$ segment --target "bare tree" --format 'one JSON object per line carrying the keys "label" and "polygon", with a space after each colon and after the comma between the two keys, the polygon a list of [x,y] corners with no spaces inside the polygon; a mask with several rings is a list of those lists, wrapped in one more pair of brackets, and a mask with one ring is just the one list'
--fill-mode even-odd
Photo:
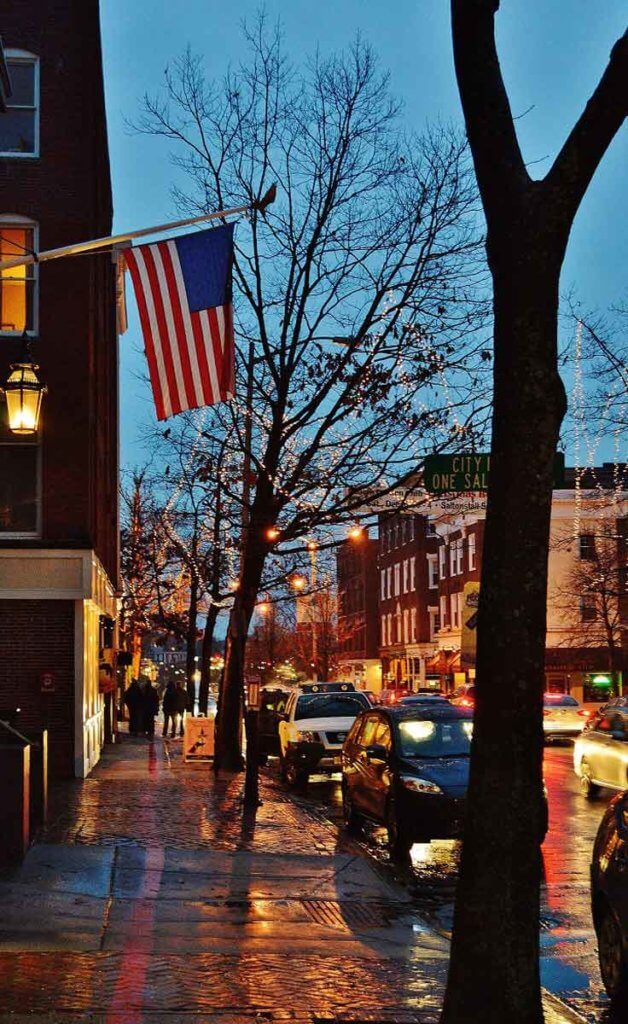
{"label": "bare tree", "polygon": [[470,146],[487,223],[487,257],[493,280],[494,330],[494,395],[491,466],[478,618],[477,691],[471,771],[460,878],[458,882],[449,974],[442,1019],[445,1024],[476,1022],[484,1024],[538,1024],[543,1020],[539,976],[539,940],[540,844],[543,826],[542,767],[542,712],[548,551],[554,457],[566,404],[557,362],[557,320],[560,270],[574,217],[597,167],[625,117],[628,98],[628,36],[617,42],[598,85],[543,181],[531,179],[520,150],[496,50],[494,21],[500,0],[451,0],[455,67]]}
{"label": "bare tree", "polygon": [[279,31],[268,31],[263,16],[247,34],[249,59],[219,84],[207,81],[201,60],[188,53],[168,71],[165,97],[147,98],[140,129],[175,143],[175,160],[191,186],[174,190],[179,205],[190,213],[255,201],[276,180],[279,198],[264,216],[254,209],[248,226],[237,233],[233,288],[239,344],[238,373],[249,402],[238,400],[222,411],[226,435],[237,445],[254,473],[241,549],[239,586],[230,619],[217,737],[217,764],[233,769],[240,765],[239,737],[245,640],[272,544],[267,530],[278,526],[283,543],[304,537],[326,524],[351,519],[379,485],[387,486],[417,467],[425,450],[470,437],[474,404],[487,408],[487,364],[479,356],[484,293],[478,250],[476,196],[470,179],[464,143],[453,131],[441,126],[418,138],[405,137],[386,76],[379,71],[372,51],[359,40],[345,53],[325,60],[318,54],[298,73],[286,59]]}

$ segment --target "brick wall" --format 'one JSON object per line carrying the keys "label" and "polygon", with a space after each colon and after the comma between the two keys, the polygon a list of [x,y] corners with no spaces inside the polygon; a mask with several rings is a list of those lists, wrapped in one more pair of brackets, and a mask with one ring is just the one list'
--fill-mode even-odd
{"label": "brick wall", "polygon": [[[69,777],[73,776],[74,666],[74,602],[60,600],[0,600],[0,708],[9,710],[18,706],[21,710],[16,726],[26,734],[41,730],[48,719],[49,733],[49,769],[51,777]],[[55,692],[47,695],[41,693],[40,675],[44,672],[54,673]]]}

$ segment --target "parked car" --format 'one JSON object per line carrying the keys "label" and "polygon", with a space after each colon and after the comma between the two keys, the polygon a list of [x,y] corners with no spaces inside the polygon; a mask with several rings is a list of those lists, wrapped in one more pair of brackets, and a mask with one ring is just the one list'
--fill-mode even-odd
{"label": "parked car", "polygon": [[464,708],[473,709],[475,705],[475,699],[476,691],[475,684],[467,684],[457,690],[451,701],[453,705],[462,707]]}
{"label": "parked car", "polygon": [[601,718],[607,713],[615,709],[628,712],[628,696],[620,696],[613,698],[603,705],[590,713],[585,726],[586,729],[596,728]]}
{"label": "parked car", "polygon": [[401,698],[398,703],[401,706],[412,706],[422,704],[427,706],[436,704],[445,705],[451,705],[449,699],[437,693],[420,691]]}
{"label": "parked car", "polygon": [[546,692],[543,697],[543,729],[546,742],[559,738],[577,737],[585,727],[590,713],[584,709],[575,698],[568,694]]}
{"label": "parked car", "polygon": [[342,746],[357,715],[372,706],[364,692],[356,691],[352,683],[329,682],[304,685],[291,695],[279,725],[279,741],[282,778],[291,785],[305,785],[312,773],[331,773],[340,771]]}
{"label": "parked car", "polygon": [[379,699],[378,703],[385,706],[397,704],[401,699],[412,694],[412,691],[405,687],[396,689],[392,688],[382,690],[379,695]]}
{"label": "parked car", "polygon": [[342,751],[342,790],[344,819],[348,828],[355,829],[364,818],[386,825],[391,851],[396,856],[406,856],[413,842],[461,836],[469,770],[470,745],[473,725],[471,711],[434,700],[430,703],[375,708],[361,714],[350,730]]}
{"label": "parked car", "polygon": [[628,785],[628,711],[614,707],[601,717],[594,727],[583,732],[577,737],[574,747],[574,768],[580,779],[583,792],[590,799],[598,795],[600,788],[607,788],[623,791]]}
{"label": "parked car", "polygon": [[591,899],[593,920],[598,942],[598,953],[602,979],[609,997],[620,1006],[628,1008],[628,790],[611,801],[600,824],[594,846],[591,867]]}

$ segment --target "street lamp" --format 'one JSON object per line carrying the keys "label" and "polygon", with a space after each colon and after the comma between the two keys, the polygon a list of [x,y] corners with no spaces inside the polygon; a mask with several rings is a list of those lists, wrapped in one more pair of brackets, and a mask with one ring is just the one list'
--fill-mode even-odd
{"label": "street lamp", "polygon": [[306,585],[306,580],[304,576],[296,575],[291,578],[290,583],[295,591],[303,591]]}
{"label": "street lamp", "polygon": [[276,542],[280,537],[280,530],[276,527],[272,526],[267,528],[264,532],[265,539],[270,543]]}
{"label": "street lamp", "polygon": [[361,540],[363,538],[364,532],[363,528],[358,524],[356,524],[348,530],[348,537],[350,540],[357,541]]}
{"label": "street lamp", "polygon": [[48,388],[40,382],[36,372],[40,367],[33,363],[30,353],[28,336],[25,331],[22,340],[22,350],[19,361],[11,365],[11,371],[4,385],[0,390],[6,397],[9,427],[14,434],[23,435],[31,435],[37,433],[39,423],[42,399]]}

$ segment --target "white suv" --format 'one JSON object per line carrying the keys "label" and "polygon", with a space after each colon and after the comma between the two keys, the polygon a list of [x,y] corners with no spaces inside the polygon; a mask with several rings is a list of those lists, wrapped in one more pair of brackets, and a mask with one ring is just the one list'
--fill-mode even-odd
{"label": "white suv", "polygon": [[304,685],[289,698],[284,715],[279,725],[280,760],[282,778],[292,785],[306,785],[310,774],[318,773],[330,774],[341,769],[341,753],[344,740],[355,719],[360,712],[371,707],[368,697],[349,683],[337,682]]}

